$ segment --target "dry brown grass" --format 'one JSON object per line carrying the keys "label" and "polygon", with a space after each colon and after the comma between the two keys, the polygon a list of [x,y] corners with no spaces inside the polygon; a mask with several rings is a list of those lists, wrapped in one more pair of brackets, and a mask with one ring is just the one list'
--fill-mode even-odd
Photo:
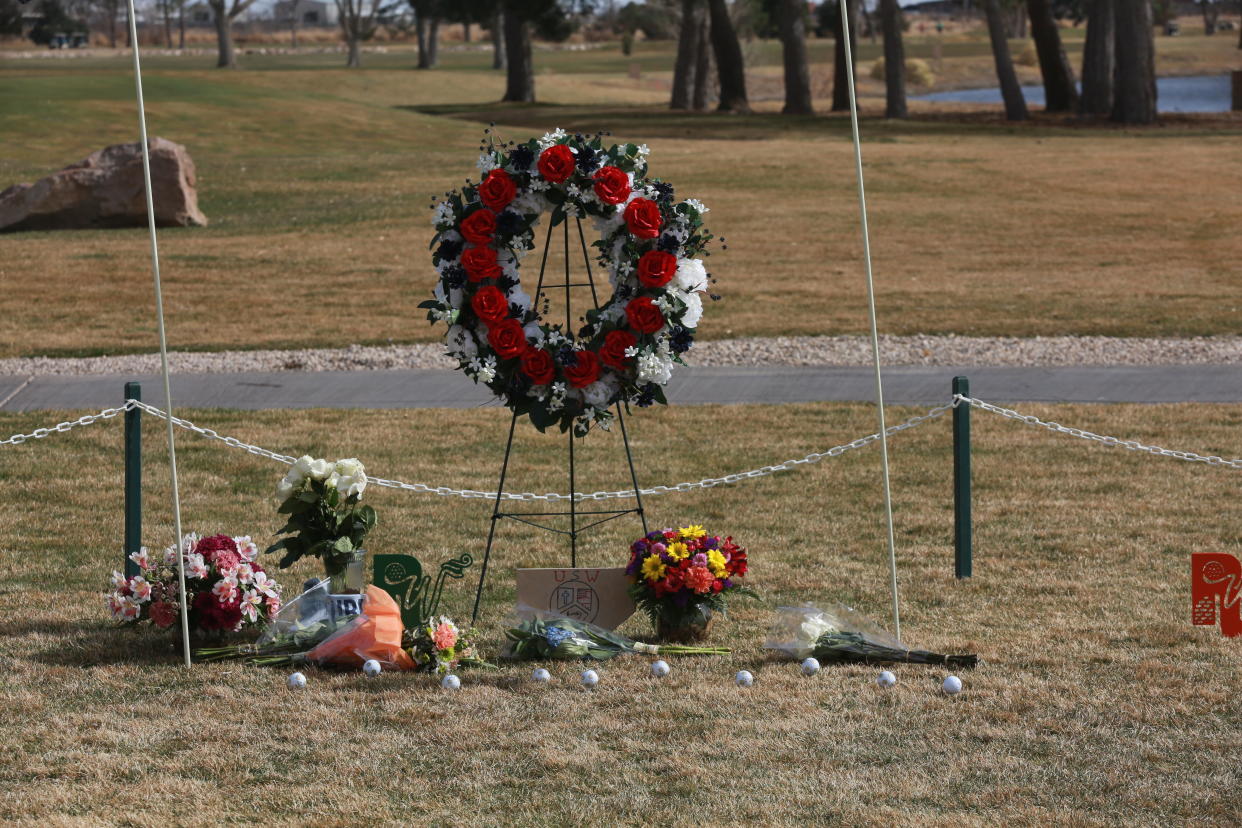
{"label": "dry brown grass", "polygon": [[[876,691],[872,669],[839,668],[808,680],[759,649],[772,606],[841,599],[883,619],[888,605],[875,450],[858,452],[789,475],[648,502],[655,524],[699,520],[748,542],[761,603],[741,602],[716,639],[737,648],[733,657],[678,661],[664,683],[650,679],[640,658],[605,664],[599,691],[586,696],[575,684],[577,666],[556,665],[551,688],[531,686],[525,665],[466,675],[462,693],[448,696],[423,676],[310,673],[311,685],[298,695],[284,689],[284,672],[231,665],[181,669],[163,637],[113,629],[103,618],[99,590],[120,558],[119,427],[100,426],[3,452],[0,474],[11,506],[0,514],[0,715],[10,759],[0,765],[0,815],[32,823],[208,824],[248,818],[269,823],[499,824],[627,823],[1077,824],[1237,822],[1237,757],[1242,749],[1239,643],[1189,624],[1187,557],[1192,550],[1239,551],[1236,473],[1112,450],[976,415],[976,578],[964,583],[952,579],[949,435],[945,420],[901,435],[892,444],[905,637],[920,647],[979,652],[985,660],[956,700],[938,696],[939,670],[905,667],[893,692]],[[201,423],[281,451],[361,456],[375,473],[438,484],[488,487],[496,474],[503,411],[188,412]],[[756,466],[843,441],[874,427],[869,407],[827,405],[688,407],[647,412],[632,423],[643,483],[667,482]],[[185,435],[179,440],[187,528],[267,533],[278,526],[268,496],[279,466]],[[1236,406],[1030,406],[1030,411],[1100,432],[1236,457],[1242,416]],[[367,494],[382,516],[371,551],[411,551],[431,564],[460,551],[481,552],[488,505],[372,489]],[[500,543],[482,621],[492,643],[512,596],[512,565],[562,563],[566,551],[544,539],[510,529]],[[562,489],[557,440],[521,429],[515,489]],[[161,545],[170,535],[158,424],[147,424],[147,539]],[[614,524],[583,552],[589,563],[616,562],[635,526]],[[616,467],[615,439],[592,436],[585,444],[587,468]],[[55,419],[42,414],[0,416],[4,436]],[[445,609],[466,615],[473,590],[454,583]],[[621,485],[623,474],[584,474],[583,487]],[[730,678],[742,666],[758,676],[753,690],[738,691]]]}
{"label": "dry brown grass", "polygon": [[[472,159],[483,122],[497,119],[507,137],[524,138],[559,124],[652,144],[652,171],[712,207],[710,227],[730,241],[729,250],[711,259],[725,301],[713,306],[701,332],[707,337],[863,332],[865,325],[858,224],[847,123],[839,116],[810,119],[676,115],[665,112],[667,54],[640,53],[644,68],[659,67],[636,84],[625,76],[625,62],[609,51],[540,54],[539,96],[555,105],[498,108],[501,76],[475,65],[487,56],[447,53],[444,71],[410,72],[408,53],[373,56],[362,73],[335,69],[333,56],[252,58],[253,72],[223,73],[195,69],[191,59],[153,58],[149,63],[148,96],[152,132],[186,143],[199,166],[201,203],[213,226],[161,234],[172,346],[191,349],[429,341],[438,335],[415,308],[430,292],[426,199],[474,173]],[[1237,117],[1175,119],[1150,130],[1087,130],[1054,118],[1016,129],[958,106],[938,119],[923,105],[917,121],[893,125],[872,117],[863,125],[882,327],[888,333],[1184,335],[1233,333],[1240,319],[1236,216],[1242,215]],[[142,230],[26,234],[3,236],[0,356],[152,350],[154,341],[150,279]],[[19,62],[0,67],[8,82],[0,96],[0,179],[30,179],[133,133],[132,90],[124,62]],[[864,89],[866,111],[878,115],[877,87]],[[777,68],[759,66],[754,77],[775,81]]]}

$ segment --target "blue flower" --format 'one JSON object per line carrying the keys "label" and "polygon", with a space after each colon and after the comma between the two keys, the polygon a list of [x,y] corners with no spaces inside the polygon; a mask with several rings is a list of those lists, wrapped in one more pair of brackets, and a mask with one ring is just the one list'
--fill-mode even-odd
{"label": "blue flower", "polygon": [[575,634],[571,631],[557,626],[551,626],[547,628],[545,636],[550,646],[554,648],[558,647],[563,641],[573,638]]}

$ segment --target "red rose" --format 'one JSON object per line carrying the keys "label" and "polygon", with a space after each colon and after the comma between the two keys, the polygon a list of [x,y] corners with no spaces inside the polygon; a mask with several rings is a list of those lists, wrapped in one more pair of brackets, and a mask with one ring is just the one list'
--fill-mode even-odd
{"label": "red rose", "polygon": [[478,190],[481,201],[491,210],[499,214],[516,197],[516,184],[510,175],[502,169],[497,168],[490,171],[486,177],[481,183]]}
{"label": "red rose", "polygon": [[235,600],[227,604],[221,604],[210,590],[199,593],[193,601],[192,606],[197,615],[197,624],[199,628],[209,631],[214,630],[221,630],[228,631],[236,629],[242,621],[242,614],[239,600]]}
{"label": "red rose", "polygon": [[521,371],[531,380],[533,385],[544,385],[550,383],[555,377],[555,364],[551,355],[545,350],[538,348],[530,348],[523,354],[521,362]]}
{"label": "red rose", "polygon": [[476,245],[488,245],[492,240],[496,231],[497,224],[495,214],[489,210],[479,209],[461,222],[461,233],[466,240]]}
{"label": "red rose", "polygon": [[150,617],[155,625],[161,629],[165,629],[171,626],[178,619],[177,609],[172,603],[161,601],[151,603],[150,610]]}
{"label": "red rose", "polygon": [[624,213],[624,219],[631,234],[638,238],[644,238],[649,239],[658,236],[662,223],[662,219],[659,207],[655,202],[644,198],[635,198],[626,207]]}
{"label": "red rose", "polygon": [[487,279],[498,278],[501,274],[501,269],[497,263],[497,253],[495,249],[483,246],[474,246],[466,250],[462,255],[461,260],[471,282],[478,282]]}
{"label": "red rose", "polygon": [[217,552],[228,552],[237,557],[239,551],[235,542],[228,535],[219,534],[203,538],[195,545],[194,552],[203,556],[204,560],[208,563],[213,563]]}
{"label": "red rose", "polygon": [[508,316],[509,306],[506,296],[498,287],[487,285],[480,288],[471,299],[471,306],[477,316],[489,323],[489,325],[500,321]]}
{"label": "red rose", "polygon": [[623,203],[629,196],[631,189],[628,176],[625,172],[614,166],[604,166],[594,175],[594,191],[601,202],[612,205]]}
{"label": "red rose", "polygon": [[662,313],[651,298],[646,296],[639,296],[629,302],[626,307],[626,314],[630,327],[639,333],[650,334],[655,333],[665,326],[665,319]]}
{"label": "red rose", "polygon": [[592,384],[598,379],[600,372],[600,366],[598,357],[594,352],[586,350],[576,352],[577,360],[575,364],[565,368],[565,375],[571,386],[575,388],[582,388]]}
{"label": "red rose", "polygon": [[574,153],[567,146],[558,144],[550,147],[542,152],[537,163],[538,171],[543,178],[552,183],[562,183],[572,175],[575,165]]}
{"label": "red rose", "polygon": [[519,356],[526,350],[527,344],[522,326],[517,320],[506,318],[489,326],[488,341],[491,346],[503,360]]}
{"label": "red rose", "polygon": [[677,258],[672,254],[659,250],[652,250],[645,253],[640,257],[637,268],[639,281],[646,287],[655,288],[662,287],[672,280],[675,275],[677,267]]}
{"label": "red rose", "polygon": [[613,330],[606,335],[604,344],[599,353],[600,358],[603,363],[620,370],[624,370],[633,357],[627,357],[625,353],[627,349],[636,345],[637,341],[634,335],[624,330]]}

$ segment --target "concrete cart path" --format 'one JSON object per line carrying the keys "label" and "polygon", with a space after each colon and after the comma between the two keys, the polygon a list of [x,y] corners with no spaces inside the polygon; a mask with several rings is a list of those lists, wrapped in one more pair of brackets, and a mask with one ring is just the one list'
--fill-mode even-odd
{"label": "concrete cart path", "polygon": [[[973,396],[993,402],[1089,402],[1093,403],[1242,402],[1242,370],[1235,366],[1088,366],[1080,367],[892,367],[884,370],[886,402],[893,404],[934,404],[948,400],[952,376],[969,376]],[[337,372],[289,372],[175,375],[172,379],[174,402],[180,408],[220,407],[237,409],[473,407],[496,404],[490,394],[455,371],[425,370]],[[873,371],[866,367],[679,367],[668,389],[668,399],[678,404],[837,401],[873,401]],[[96,410],[121,404],[125,380],[142,381],[144,401],[163,406],[162,383],[158,376],[92,376],[0,377],[0,411]]]}

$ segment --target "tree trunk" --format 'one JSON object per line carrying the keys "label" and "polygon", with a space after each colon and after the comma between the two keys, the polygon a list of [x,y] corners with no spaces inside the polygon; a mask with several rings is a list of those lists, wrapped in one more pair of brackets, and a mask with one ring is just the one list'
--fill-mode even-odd
{"label": "tree trunk", "polygon": [[178,50],[185,50],[185,0],[181,0],[178,9],[178,25],[179,29]]}
{"label": "tree trunk", "polygon": [[782,114],[807,115],[814,114],[807,56],[805,22],[805,3],[801,0],[780,0],[780,32],[783,53],[785,98]]}
{"label": "tree trunk", "polygon": [[463,23],[463,43],[472,43],[471,23],[467,21]]}
{"label": "tree trunk", "polygon": [[1114,0],[1092,0],[1089,8],[1083,55],[1081,113],[1085,115],[1105,117],[1111,114],[1113,104],[1113,88],[1115,65],[1115,15]]}
{"label": "tree trunk", "polygon": [[697,40],[695,49],[696,61],[694,76],[693,101],[692,105],[695,111],[705,111],[709,104],[709,86],[712,75],[711,70],[712,52],[710,34],[710,23],[706,15],[703,15],[699,23]]}
{"label": "tree trunk", "polygon": [[1215,0],[1199,0],[1204,20],[1205,34],[1209,36],[1216,34],[1219,15],[1219,6]]}
{"label": "tree trunk", "polygon": [[1004,23],[997,0],[980,0],[985,12],[996,71],[1004,102],[1007,121],[1024,121],[1029,119],[1029,114],[1020,85],[1018,81],[1009,50]]}
{"label": "tree trunk", "polygon": [[126,47],[131,49],[134,47],[133,38],[130,27],[131,17],[128,4],[127,3],[125,14],[126,22],[124,30],[125,32]]}
{"label": "tree trunk", "polygon": [[162,8],[164,25],[165,39],[165,48],[171,50],[172,46],[171,17],[171,10],[170,6],[171,0],[162,0]]}
{"label": "tree trunk", "polygon": [[[850,68],[847,64],[845,44],[839,6],[833,17],[833,29],[835,38],[834,61],[833,94],[832,111],[848,111],[850,107],[848,72]],[[837,0],[847,4],[847,12],[850,23],[849,30],[850,56],[856,59],[857,51],[856,28],[854,24],[857,19],[856,0]]]}
{"label": "tree trunk", "polygon": [[1154,48],[1151,10],[1148,0],[1115,0],[1115,60],[1113,121],[1132,124],[1152,124],[1157,118],[1157,104],[1154,65]]}
{"label": "tree trunk", "polygon": [[360,49],[358,37],[352,33],[347,33],[347,68],[360,68],[361,64],[360,59]]}
{"label": "tree trunk", "polygon": [[237,68],[231,32],[231,20],[225,10],[223,0],[211,4],[214,14],[217,35],[218,55],[217,68],[228,68],[233,69]]}
{"label": "tree trunk", "polygon": [[507,61],[507,77],[506,90],[501,101],[535,103],[535,91],[530,37],[527,23],[511,9],[505,11],[504,18],[505,50]]}
{"label": "tree trunk", "polygon": [[438,15],[431,18],[429,27],[427,47],[428,53],[429,67],[432,68],[438,66],[438,44],[439,36],[440,18]]}
{"label": "tree trunk", "polygon": [[110,2],[105,5],[105,12],[108,16],[108,35],[110,48],[117,49],[116,17],[119,9],[118,3]]}
{"label": "tree trunk", "polygon": [[905,84],[905,64],[903,36],[901,22],[901,12],[897,0],[880,0],[880,11],[883,27],[886,94],[886,118],[901,119],[908,117]]}
{"label": "tree trunk", "polygon": [[497,10],[492,20],[490,33],[493,46],[493,70],[505,69],[507,64],[505,46],[504,19],[505,15],[502,10]]}
{"label": "tree trunk", "polygon": [[701,0],[681,0],[681,18],[670,101],[670,109],[685,110],[691,107],[695,80],[696,52],[703,15]]}
{"label": "tree trunk", "polygon": [[1077,109],[1078,95],[1073,71],[1065,52],[1059,33],[1059,28],[1054,18],[1050,0],[1026,0],[1031,24],[1031,33],[1036,46],[1045,92],[1045,110],[1049,112],[1063,112]]}
{"label": "tree trunk", "polygon": [[420,11],[416,11],[416,32],[417,52],[418,56],[417,65],[417,69],[425,69],[430,68],[430,59],[428,54],[427,35],[427,15]]}
{"label": "tree trunk", "polygon": [[874,45],[877,39],[876,30],[872,17],[864,2],[860,6],[860,10],[863,20],[863,33],[870,41]]}
{"label": "tree trunk", "polygon": [[708,0],[710,19],[710,34],[716,63],[719,86],[719,99],[717,111],[747,113],[751,111],[747,100],[744,59],[739,40],[730,18],[726,0]]}

